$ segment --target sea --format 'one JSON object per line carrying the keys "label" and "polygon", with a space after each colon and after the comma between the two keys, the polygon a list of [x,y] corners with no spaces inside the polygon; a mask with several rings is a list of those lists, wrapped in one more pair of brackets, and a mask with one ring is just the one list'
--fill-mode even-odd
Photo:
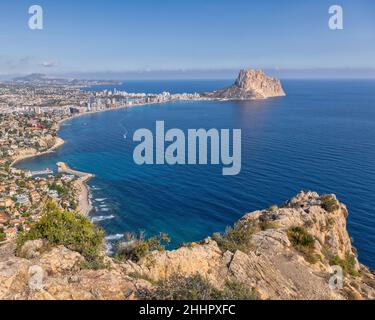
{"label": "sea", "polygon": [[[74,169],[95,174],[95,178],[89,182],[93,211],[90,218],[105,231],[109,246],[121,238],[125,232],[145,231],[146,235],[151,236],[164,232],[172,238],[171,248],[185,242],[198,241],[216,232],[222,232],[246,213],[282,203],[302,190],[312,190],[322,194],[333,193],[349,208],[348,229],[361,261],[375,270],[375,81],[367,80],[282,80],[287,96],[257,101],[184,101],[125,109],[87,115],[70,120],[62,125],[59,135],[66,141],[65,145],[54,153],[23,161],[17,165],[25,169],[56,169],[56,162],[65,161]],[[221,165],[152,165],[138,166],[133,159],[133,152],[136,145],[132,138],[135,131],[141,127],[155,131],[155,121],[165,120],[166,131],[170,128],[189,129],[242,129],[242,170],[238,176],[223,176]],[[116,89],[131,92],[159,93],[167,90],[172,93],[209,91],[229,85],[234,80],[166,80],[162,81],[125,81],[122,85],[90,87],[84,90]]]}

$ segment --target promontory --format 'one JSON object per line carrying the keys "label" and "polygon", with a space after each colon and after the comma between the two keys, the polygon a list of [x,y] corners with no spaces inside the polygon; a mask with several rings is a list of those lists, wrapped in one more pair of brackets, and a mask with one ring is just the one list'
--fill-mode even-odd
{"label": "promontory", "polygon": [[216,90],[217,91],[202,94],[203,97],[230,100],[249,100],[264,99],[274,97],[281,97],[286,95],[282,86],[280,80],[268,76],[261,70],[248,69],[246,70],[241,70],[234,84],[227,88]]}
{"label": "promontory", "polygon": [[188,243],[172,251],[165,250],[159,243],[166,236],[154,237],[149,240],[129,237],[119,247],[118,255],[112,258],[101,253],[101,232],[92,227],[84,217],[62,212],[54,204],[49,204],[41,220],[26,234],[21,235],[16,244],[12,242],[0,246],[0,299],[23,300],[50,300],[143,299],[174,300],[195,299],[223,299],[308,300],[375,299],[375,274],[365,266],[360,263],[346,228],[348,212],[346,206],[338,201],[335,195],[320,195],[314,192],[303,192],[282,204],[247,214],[223,234],[216,234],[198,243]]}

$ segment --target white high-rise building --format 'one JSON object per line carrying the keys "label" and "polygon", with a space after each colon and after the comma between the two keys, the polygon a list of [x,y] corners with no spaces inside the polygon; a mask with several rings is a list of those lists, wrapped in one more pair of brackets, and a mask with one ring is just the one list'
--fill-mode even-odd
{"label": "white high-rise building", "polygon": [[88,111],[92,111],[93,105],[95,101],[95,100],[94,96],[90,96],[88,100],[87,109]]}

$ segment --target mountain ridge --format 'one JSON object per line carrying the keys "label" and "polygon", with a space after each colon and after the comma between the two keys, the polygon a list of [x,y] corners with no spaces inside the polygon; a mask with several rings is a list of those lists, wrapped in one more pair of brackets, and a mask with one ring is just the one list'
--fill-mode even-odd
{"label": "mountain ridge", "polygon": [[[152,251],[139,261],[121,260],[105,257],[106,268],[99,270],[89,270],[82,268],[83,256],[62,246],[52,247],[45,247],[43,240],[28,241],[21,250],[22,257],[14,255],[14,244],[6,244],[0,248],[0,299],[74,300],[91,299],[143,299],[146,293],[158,294],[160,299],[181,298],[181,283],[174,283],[166,290],[165,286],[178,276],[193,281],[193,287],[198,276],[216,290],[224,290],[229,282],[254,293],[260,299],[284,300],[311,299],[315,300],[324,299],[375,299],[375,274],[359,262],[346,228],[347,208],[333,195],[319,195],[314,192],[302,192],[283,204],[247,214],[222,236],[217,234],[199,243],[192,243],[172,251]],[[343,272],[342,287],[330,288],[331,280],[334,275],[332,265],[341,268]],[[241,298],[237,294],[231,298]]]}

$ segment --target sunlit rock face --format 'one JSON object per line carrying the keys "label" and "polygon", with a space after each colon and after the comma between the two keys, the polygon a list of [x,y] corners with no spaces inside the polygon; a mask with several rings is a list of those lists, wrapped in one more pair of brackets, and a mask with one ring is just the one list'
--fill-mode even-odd
{"label": "sunlit rock face", "polygon": [[[222,240],[214,236],[198,243],[192,243],[172,251],[152,251],[136,262],[128,260],[115,260],[109,257],[104,257],[105,269],[95,270],[87,270],[84,266],[84,257],[78,253],[62,246],[53,247],[44,240],[36,240],[25,243],[17,257],[15,253],[15,244],[11,242],[0,246],[0,300],[53,300],[142,299],[145,291],[154,289],[156,284],[162,283],[177,274],[187,278],[198,274],[219,290],[223,290],[228,281],[233,281],[256,293],[260,299],[316,300],[337,299],[375,299],[375,274],[359,262],[346,227],[348,212],[346,206],[338,201],[335,195],[320,195],[315,192],[302,192],[282,204],[246,214],[237,223],[235,240],[230,246],[223,246]],[[340,265],[345,268],[341,287],[331,288],[332,265]],[[247,233],[238,233],[238,225]],[[242,240],[245,236],[247,240],[245,246]]]}
{"label": "sunlit rock face", "polygon": [[279,80],[267,76],[264,72],[260,70],[249,69],[247,70],[241,70],[237,79],[233,85],[227,88],[215,91],[211,93],[206,94],[208,97],[222,99],[244,100],[263,99],[274,97],[280,97],[286,95]]}

